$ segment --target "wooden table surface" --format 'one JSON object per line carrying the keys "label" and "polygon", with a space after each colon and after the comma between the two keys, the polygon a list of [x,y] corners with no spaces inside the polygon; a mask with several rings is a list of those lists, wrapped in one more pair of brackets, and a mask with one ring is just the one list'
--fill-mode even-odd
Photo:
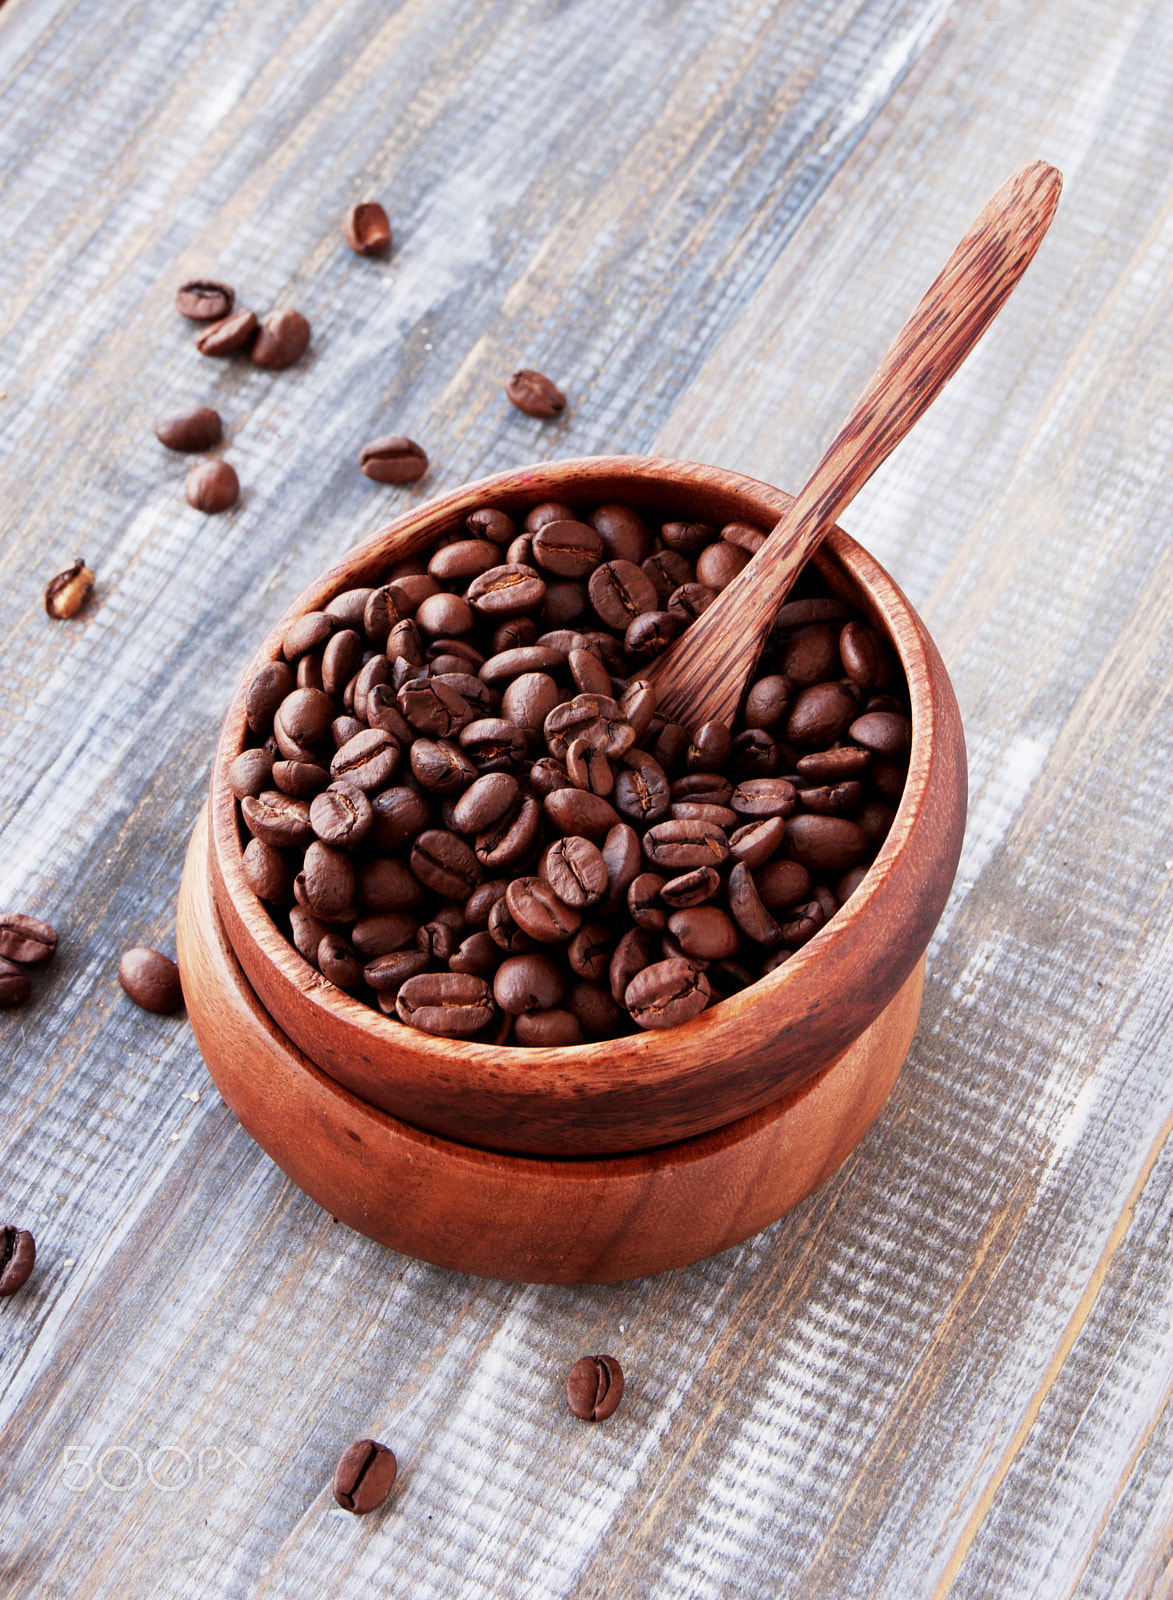
{"label": "wooden table surface", "polygon": [[[0,11],[0,529],[0,904],[53,922],[62,947],[25,1008],[1,1013],[0,1218],[36,1233],[36,1275],[0,1308],[0,1591],[6,1596],[891,1596],[1166,1596],[1173,1592],[1173,951],[1173,711],[1169,481],[1173,440],[1173,9],[1159,0],[210,0],[9,0]],[[1066,193],[1040,255],[983,346],[845,519],[919,606],[951,668],[972,762],[969,831],[955,891],[932,945],[921,1028],[887,1109],[845,1168],[795,1213],[737,1250],[656,1279],[574,1290],[483,1282],[398,1257],[333,1223],[245,1135],[210,1083],[185,1020],[140,1012],[117,987],[118,953],[139,941],[173,950],[175,890],[225,704],[260,635],[321,568],[397,511],[467,479],[532,460],[617,451],[698,458],[797,488],[906,314],[986,197],[1012,168],[1039,155],[1063,169]],[[171,301],[178,282],[222,276],[257,310],[297,305],[314,324],[310,352],[282,374],[200,358]],[[206,518],[183,501],[187,464],[153,439],[156,416],[201,401],[220,409],[244,492],[234,512]],[[342,1446],[369,1433],[397,1451],[401,1482],[384,1513],[359,1523],[334,1506],[328,1482]],[[616,1418],[590,1429],[565,1412],[565,1367],[596,1349],[620,1356],[629,1390]],[[423,442],[433,465],[410,490],[375,486],[356,471],[359,445],[389,431]],[[503,401],[502,378],[523,363],[549,371],[571,399],[557,423],[524,419]],[[339,234],[347,206],[377,196],[389,209],[397,244],[386,261],[358,259]],[[99,577],[92,606],[69,624],[44,616],[45,581],[79,554]]]}

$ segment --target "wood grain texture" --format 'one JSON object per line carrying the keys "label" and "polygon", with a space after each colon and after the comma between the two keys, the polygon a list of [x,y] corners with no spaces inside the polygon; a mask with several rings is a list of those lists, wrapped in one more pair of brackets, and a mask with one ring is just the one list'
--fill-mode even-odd
{"label": "wood grain texture", "polygon": [[1050,165],[1036,160],[1005,180],[962,238],[900,332],[806,482],[771,531],[768,540],[680,639],[650,664],[646,677],[656,690],[659,711],[693,731],[712,719],[733,725],[747,685],[777,611],[815,548],[878,468],[924,414],[988,328],[1035,255],[1052,220],[1061,189],[1061,175]]}
{"label": "wood grain texture", "polygon": [[[1173,211],[1169,195],[1173,14],[1151,0],[699,0],[692,3],[298,0],[177,7],[150,0],[7,0],[1,9],[0,308],[0,900],[57,924],[63,944],[25,1011],[0,1015],[0,1205],[38,1236],[37,1272],[0,1312],[0,1594],[24,1597],[478,1596],[1121,1599],[1173,1592],[1173,1073],[1173,827],[1168,804],[1173,708],[1167,485],[1173,473]],[[1027,279],[971,360],[854,505],[848,527],[895,576],[930,625],[957,689],[969,745],[971,818],[958,884],[930,950],[924,1010],[908,1064],[876,1126],[826,1187],[764,1235],[703,1264],[624,1285],[577,1289],[491,1285],[390,1254],[331,1221],[281,1178],[209,1086],[186,1022],[134,1012],[114,978],[122,947],[169,943],[183,849],[205,791],[217,727],[254,644],[314,575],[401,508],[463,481],[531,461],[621,450],[712,462],[780,486],[799,484],[955,239],[1002,175],[1038,155],[1065,172],[1064,203]],[[316,330],[303,363],[279,375],[202,361],[169,306],[176,282],[204,271],[229,277],[246,305],[300,304]],[[185,467],[153,442],[153,417],[197,400],[220,408],[245,496],[231,515],[203,520],[181,501]],[[343,1444],[372,1433],[396,1448],[402,1475],[386,1513],[359,1525],[334,1508],[327,1485]],[[629,1387],[609,1424],[585,1429],[563,1410],[565,1368],[598,1349],[620,1356]],[[379,490],[355,471],[360,443],[388,430],[418,437],[434,465],[415,489]],[[571,403],[551,426],[510,413],[499,382],[521,364],[547,369]],[[378,194],[400,241],[387,261],[359,261],[338,233],[348,204]],[[92,609],[68,626],[44,618],[43,582],[80,553],[99,575]]]}

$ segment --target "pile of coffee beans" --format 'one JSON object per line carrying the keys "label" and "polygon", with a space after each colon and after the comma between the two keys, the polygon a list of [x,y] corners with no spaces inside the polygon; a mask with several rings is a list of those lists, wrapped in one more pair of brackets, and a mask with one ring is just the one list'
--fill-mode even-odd
{"label": "pile of coffee beans", "polygon": [[774,970],[826,923],[854,890],[890,828],[903,786],[912,736],[907,692],[893,653],[873,627],[805,573],[797,597],[781,608],[734,726],[712,721],[690,733],[659,716],[645,670],[749,560],[767,532],[737,522],[718,528],[611,504],[589,510],[547,502],[515,517],[485,506],[419,556],[395,563],[380,586],[350,590],[289,626],[281,658],[262,667],[247,686],[247,720],[255,743],[232,762],[228,780],[241,805],[244,874],[307,961],[332,982],[417,1030],[497,1044],[560,1046],[683,1022]]}
{"label": "pile of coffee beans", "polygon": [[0,917],[0,1007],[19,1005],[28,1000],[32,991],[32,983],[27,969],[37,967],[52,958],[59,940],[55,929],[46,923],[18,912],[1,912]]}

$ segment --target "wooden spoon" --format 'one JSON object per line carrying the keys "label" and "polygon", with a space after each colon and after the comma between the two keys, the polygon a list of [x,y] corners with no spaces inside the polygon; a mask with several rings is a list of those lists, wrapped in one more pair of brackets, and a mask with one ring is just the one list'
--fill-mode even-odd
{"label": "wooden spoon", "polygon": [[692,731],[711,719],[733,723],[745,688],[776,613],[803,565],[867,480],[920,418],[993,320],[1037,250],[1057,206],[1063,178],[1056,168],[1037,160],[1014,173],[992,197],[906,323],[810,478],[754,557],[672,647],[654,661],[646,676],[656,689],[658,713]]}

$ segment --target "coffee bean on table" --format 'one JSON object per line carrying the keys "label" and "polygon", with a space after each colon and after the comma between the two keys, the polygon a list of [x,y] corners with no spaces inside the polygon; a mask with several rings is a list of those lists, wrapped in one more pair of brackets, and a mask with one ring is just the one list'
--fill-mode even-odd
{"label": "coffee bean on table", "polygon": [[335,1470],[332,1487],[335,1500],[344,1509],[358,1515],[367,1515],[381,1507],[389,1497],[397,1475],[396,1457],[388,1447],[371,1439],[361,1439],[348,1446],[339,1460]]}
{"label": "coffee bean on table", "polygon": [[534,369],[519,369],[512,374],[505,387],[506,396],[516,408],[525,414],[540,419],[548,419],[558,414],[565,408],[566,398],[550,379]]}
{"label": "coffee bean on table", "polygon": [[57,948],[58,935],[51,925],[18,912],[2,912],[0,916],[0,957],[27,965],[36,964],[50,958]]}
{"label": "coffee bean on table", "polygon": [[209,449],[218,443],[222,436],[222,424],[220,416],[213,408],[200,406],[162,417],[155,423],[155,433],[160,442],[169,449],[180,452],[197,452]]}
{"label": "coffee bean on table", "polygon": [[85,605],[94,588],[95,577],[82,558],[77,558],[71,566],[50,579],[45,591],[44,602],[46,613],[52,618],[59,620],[71,619]]}
{"label": "coffee bean on table", "polygon": [[16,1006],[25,1003],[31,995],[31,982],[28,976],[19,965],[4,957],[0,957],[0,1007]]}
{"label": "coffee bean on table", "polygon": [[352,206],[344,218],[343,231],[347,242],[355,253],[364,256],[376,256],[384,254],[390,249],[392,241],[391,229],[385,208],[377,202],[364,202]]}
{"label": "coffee bean on table", "polygon": [[208,514],[216,514],[231,508],[238,499],[240,487],[237,473],[230,463],[220,459],[213,459],[196,464],[189,474],[185,489],[186,500],[194,508]]}
{"label": "coffee bean on table", "polygon": [[6,1225],[0,1228],[0,1297],[10,1296],[18,1291],[29,1278],[35,1263],[35,1243],[33,1235],[27,1230]]}
{"label": "coffee bean on table", "polygon": [[621,1402],[624,1389],[624,1376],[619,1362],[611,1355],[597,1355],[593,1357],[584,1357],[574,1363],[567,1376],[566,1387],[567,1404],[573,1415],[582,1420],[601,1422],[613,1415]]}
{"label": "coffee bean on table", "polygon": [[183,1002],[179,971],[175,963],[162,953],[145,947],[135,947],[125,952],[120,959],[118,975],[121,986],[130,998],[143,1009],[162,1014],[176,1011]]}
{"label": "coffee bean on table", "polygon": [[223,357],[237,352],[248,346],[255,336],[258,325],[256,314],[250,309],[243,308],[223,318],[209,324],[195,340],[196,349],[203,355],[211,357]]}
{"label": "coffee bean on table", "polygon": [[376,482],[392,484],[403,484],[417,480],[426,472],[428,465],[427,453],[414,441],[404,436],[382,436],[363,446],[359,455],[360,468],[364,475]]}
{"label": "coffee bean on table", "polygon": [[308,346],[311,331],[309,322],[300,312],[290,309],[270,314],[259,329],[251,350],[251,361],[257,366],[272,370],[284,369],[298,360]]}
{"label": "coffee bean on table", "polygon": [[234,304],[234,289],[228,285],[212,280],[192,280],[185,283],[176,291],[175,302],[177,310],[190,320],[206,322],[224,318],[232,312]]}

